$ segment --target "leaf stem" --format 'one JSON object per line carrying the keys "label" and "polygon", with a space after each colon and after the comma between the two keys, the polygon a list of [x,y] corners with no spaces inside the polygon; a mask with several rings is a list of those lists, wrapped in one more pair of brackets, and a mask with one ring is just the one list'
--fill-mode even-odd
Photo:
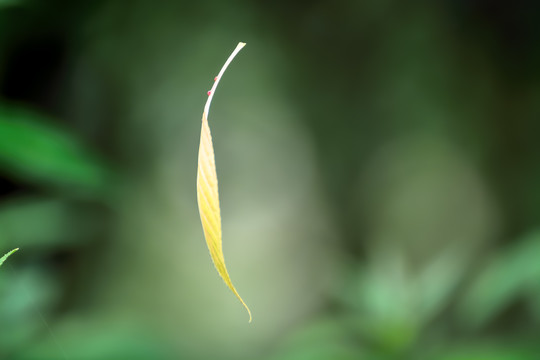
{"label": "leaf stem", "polygon": [[215,78],[214,84],[208,94],[209,95],[204,108],[204,113],[206,114],[206,118],[208,119],[210,106],[212,100],[216,89],[221,78],[227,68],[234,58],[238,53],[247,43],[239,42],[234,50],[226,61],[218,74]]}

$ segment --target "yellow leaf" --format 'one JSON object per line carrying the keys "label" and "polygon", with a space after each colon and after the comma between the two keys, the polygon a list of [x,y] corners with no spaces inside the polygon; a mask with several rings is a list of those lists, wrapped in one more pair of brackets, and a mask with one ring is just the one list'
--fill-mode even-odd
{"label": "yellow leaf", "polygon": [[197,182],[197,197],[202,226],[211,257],[218,272],[226,284],[241,302],[248,312],[251,323],[252,318],[250,310],[241,297],[232,283],[226,267],[222,247],[222,240],[221,221],[219,201],[218,185],[212,139],[208,122],[208,117],[210,105],[217,86],[223,74],[230,63],[236,55],[245,45],[245,43],[239,43],[233,52],[226,61],[215,80],[212,88],[208,93],[208,98],[203,111],[202,121],[201,136],[199,150]]}

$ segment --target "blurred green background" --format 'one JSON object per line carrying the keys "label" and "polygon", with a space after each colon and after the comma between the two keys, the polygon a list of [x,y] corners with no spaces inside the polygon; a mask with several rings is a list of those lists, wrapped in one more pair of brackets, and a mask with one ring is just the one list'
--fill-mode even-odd
{"label": "blurred green background", "polygon": [[[0,255],[15,247],[22,248],[0,268],[0,359],[232,359],[293,360],[391,359],[480,360],[539,359],[540,349],[540,78],[540,2],[471,0],[423,1],[353,0],[333,1],[120,1],[0,0]],[[225,255],[232,279],[254,314],[253,323],[216,273],[206,249],[197,209],[195,186],[201,113],[213,78],[239,40],[247,43],[224,77],[214,101],[210,119],[220,183]]]}

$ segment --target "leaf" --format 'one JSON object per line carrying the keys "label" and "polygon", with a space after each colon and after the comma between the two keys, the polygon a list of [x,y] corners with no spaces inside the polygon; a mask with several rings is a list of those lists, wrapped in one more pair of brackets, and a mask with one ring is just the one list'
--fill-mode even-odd
{"label": "leaf", "polygon": [[50,185],[56,187],[70,187],[88,194],[101,194],[106,188],[109,175],[108,170],[99,159],[71,134],[57,127],[53,126],[47,117],[23,108],[1,105],[0,110],[0,168],[12,176],[27,181]]}
{"label": "leaf", "polygon": [[15,252],[19,250],[19,248],[15,248],[17,249],[14,249],[9,252],[0,258],[0,267],[8,257]]}
{"label": "leaf", "polygon": [[226,284],[247,310],[251,323],[252,318],[250,310],[241,297],[232,283],[226,267],[222,247],[222,240],[221,221],[219,201],[218,185],[212,139],[208,122],[208,117],[210,105],[217,86],[223,74],[230,63],[236,55],[246,44],[240,42],[224,64],[215,80],[213,87],[208,93],[208,98],[203,111],[198,163],[197,186],[197,197],[200,215],[204,233],[211,257],[218,272]]}
{"label": "leaf", "polygon": [[5,6],[6,8],[8,7],[16,5],[20,5],[22,3],[18,0],[0,0],[0,9],[4,8]]}
{"label": "leaf", "polygon": [[485,325],[499,315],[514,302],[520,298],[534,296],[535,289],[539,289],[540,269],[540,263],[537,258],[540,253],[540,230],[529,231],[523,238],[516,240],[513,244],[489,261],[477,278],[471,284],[457,308],[462,322],[469,327],[478,328]]}

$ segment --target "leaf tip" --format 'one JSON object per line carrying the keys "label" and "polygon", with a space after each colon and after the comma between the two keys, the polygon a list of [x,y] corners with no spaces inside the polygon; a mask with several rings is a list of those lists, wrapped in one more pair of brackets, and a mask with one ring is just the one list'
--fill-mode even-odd
{"label": "leaf tip", "polygon": [[248,313],[249,317],[249,321],[247,322],[252,323],[252,314],[249,308],[242,299],[240,299],[243,305]]}
{"label": "leaf tip", "polygon": [[10,251],[6,254],[0,258],[0,265],[2,265],[8,257],[12,255],[14,253],[20,249],[18,248],[16,248]]}

